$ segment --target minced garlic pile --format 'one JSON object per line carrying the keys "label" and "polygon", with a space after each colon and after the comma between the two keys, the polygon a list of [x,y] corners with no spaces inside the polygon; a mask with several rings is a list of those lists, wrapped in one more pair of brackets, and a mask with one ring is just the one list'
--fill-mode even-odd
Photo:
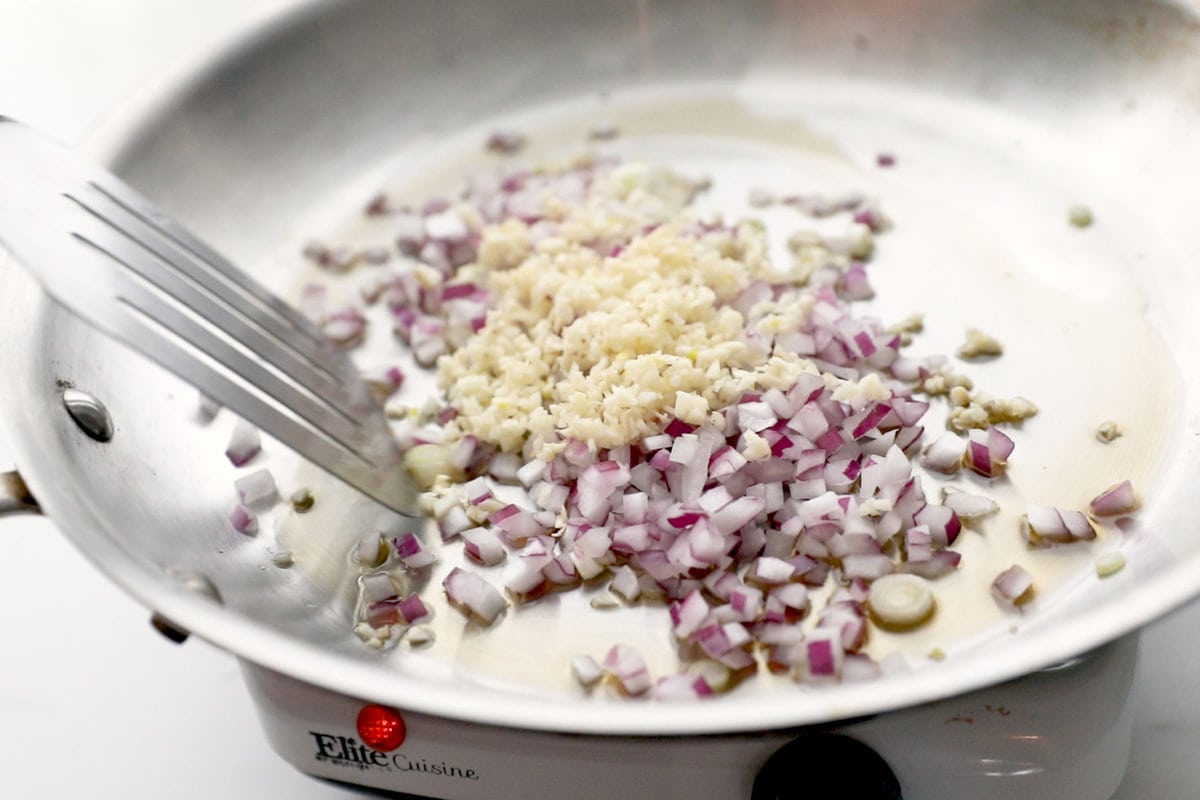
{"label": "minced garlic pile", "polygon": [[[602,449],[628,444],[658,431],[671,416],[697,425],[748,390],[791,386],[801,372],[816,369],[794,354],[755,345],[746,335],[744,316],[728,304],[755,280],[780,278],[767,261],[764,231],[750,223],[731,228],[703,225],[684,211],[697,187],[660,168],[628,163],[597,179],[583,203],[555,207],[556,226],[541,239],[522,222],[513,219],[483,228],[479,264],[470,276],[496,299],[485,326],[453,353],[438,360],[439,383],[459,415],[455,422],[462,432],[531,458],[551,459],[572,438]],[[774,331],[798,328],[811,307],[812,299],[799,295],[774,301],[760,322],[762,339],[769,342]],[[612,248],[606,242],[629,242]]]}

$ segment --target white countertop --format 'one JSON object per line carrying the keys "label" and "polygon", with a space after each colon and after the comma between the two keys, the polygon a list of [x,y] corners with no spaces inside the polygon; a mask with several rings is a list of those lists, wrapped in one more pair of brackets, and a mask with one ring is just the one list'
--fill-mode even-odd
{"label": "white countertop", "polygon": [[[181,800],[222,797],[350,798],[360,795],[301,776],[273,754],[265,743],[233,658],[199,641],[175,647],[150,629],[147,612],[100,576],[45,518],[23,517],[0,521],[0,625],[6,644],[0,659],[0,797],[13,800],[29,798],[175,798]],[[111,109],[157,70],[217,42],[235,28],[282,6],[280,0],[0,0],[0,114],[17,117],[69,141],[78,141]],[[1200,680],[1200,604],[1195,603],[1146,629],[1135,693],[1135,732],[1129,770],[1115,800],[1154,800],[1195,797],[1200,791],[1200,695],[1192,689]],[[10,457],[0,446],[0,470],[10,467]],[[0,382],[0,410],[6,390]],[[121,43],[139,41],[137,50]]]}

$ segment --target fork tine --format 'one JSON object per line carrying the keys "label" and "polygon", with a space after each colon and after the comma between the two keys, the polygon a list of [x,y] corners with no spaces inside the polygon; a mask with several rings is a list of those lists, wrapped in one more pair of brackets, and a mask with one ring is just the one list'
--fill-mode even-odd
{"label": "fork tine", "polygon": [[405,471],[396,468],[397,452],[389,437],[373,440],[393,446],[377,448],[378,452],[364,452],[362,448],[346,448],[335,439],[322,436],[311,427],[282,412],[281,407],[266,400],[194,356],[184,348],[162,335],[156,324],[131,313],[127,320],[141,329],[121,338],[140,352],[221,403],[236,410],[240,416],[321,467],[397,513],[410,515],[413,504],[413,489],[402,476]]}
{"label": "fork tine", "polygon": [[0,240],[6,255],[30,269],[53,299],[85,321],[166,368],[313,463],[399,514],[410,514],[415,507],[415,489],[400,463],[400,454],[387,423],[348,356],[330,344],[312,323],[156,210],[153,205],[104,170],[81,162],[73,153],[25,127],[0,116]]}
{"label": "fork tine", "polygon": [[[117,299],[131,309],[154,321],[165,331],[181,339],[203,354],[278,401],[280,405],[313,425],[326,435],[353,451],[361,442],[360,428],[338,409],[300,391],[296,387],[264,369],[260,362],[247,356],[225,339],[143,286],[133,281],[124,281],[117,291]],[[102,244],[76,233],[77,240],[119,262],[120,258]],[[190,360],[199,360],[195,353]],[[203,391],[207,387],[197,386]]]}
{"label": "fork tine", "polygon": [[127,220],[113,220],[106,213],[89,205],[73,194],[65,195],[96,219],[83,218],[75,230],[98,246],[103,241],[101,249],[206,321],[227,333],[231,339],[262,358],[274,369],[348,418],[342,406],[355,406],[365,401],[363,394],[351,391],[359,384],[335,380],[328,370],[323,369],[276,336],[267,334],[256,318],[247,323],[247,315],[254,312],[242,310],[240,299],[218,295],[218,303],[209,292],[200,290],[180,275],[179,254],[160,241],[153,244],[140,239],[145,227],[134,221],[126,228]]}
{"label": "fork tine", "polygon": [[351,376],[341,361],[328,358],[332,345],[312,322],[220,255],[153,208],[149,201],[114,176],[105,174],[91,176],[87,184],[88,191],[73,192],[70,197],[96,216],[106,219],[117,228],[138,232],[133,238],[158,245],[150,249],[186,278],[226,304],[248,320],[262,327],[267,333],[318,369],[341,382]]}

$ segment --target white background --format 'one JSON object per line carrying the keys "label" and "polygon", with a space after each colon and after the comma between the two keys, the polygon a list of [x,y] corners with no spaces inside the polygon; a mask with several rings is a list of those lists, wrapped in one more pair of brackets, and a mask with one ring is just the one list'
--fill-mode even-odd
{"label": "white background", "polygon": [[[233,659],[199,641],[173,646],[150,629],[147,612],[98,575],[46,519],[23,517],[0,521],[0,798],[118,798],[122,800],[281,797],[297,800],[350,798],[359,795],[305,778],[276,757],[267,747]],[[113,108],[170,68],[215,47],[236,28],[275,13],[287,3],[275,0],[0,0],[0,114],[26,121],[71,142],[79,141]],[[1135,694],[1135,732],[1130,767],[1116,800],[1166,800],[1200,797],[1200,694],[1194,688],[1200,676],[1200,604],[1193,604],[1146,630]],[[10,466],[10,457],[0,444],[0,470]],[[8,388],[0,377],[0,414]]]}

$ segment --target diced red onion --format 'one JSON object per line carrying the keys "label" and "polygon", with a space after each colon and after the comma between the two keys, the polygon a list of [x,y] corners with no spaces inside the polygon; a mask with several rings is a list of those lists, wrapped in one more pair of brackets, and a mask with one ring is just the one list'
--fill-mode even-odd
{"label": "diced red onion", "polygon": [[486,581],[478,575],[455,567],[445,578],[442,585],[449,599],[456,605],[468,611],[486,623],[491,624],[504,609],[507,604],[502,595]]}
{"label": "diced red onion", "polygon": [[431,565],[436,562],[436,557],[423,546],[418,535],[411,531],[405,533],[398,537],[393,538],[393,544],[398,556],[406,566],[414,569]]}
{"label": "diced red onion", "polygon": [[957,569],[962,557],[959,552],[952,550],[938,550],[931,553],[928,559],[916,562],[904,562],[897,567],[898,571],[913,574],[931,580],[947,575]]}
{"label": "diced red onion", "polygon": [[235,467],[243,466],[261,451],[261,439],[257,428],[244,420],[239,419],[235,424],[228,444],[225,451],[225,455]]}
{"label": "diced red onion", "polygon": [[1081,540],[1093,540],[1096,536],[1095,529],[1085,515],[1077,511],[1066,510],[1041,505],[1031,504],[1026,507],[1026,512],[1022,520],[1022,531],[1031,546],[1042,546],[1068,543]]}
{"label": "diced red onion", "polygon": [[236,531],[246,534],[252,534],[257,532],[259,528],[258,519],[254,513],[241,504],[236,504],[231,513],[229,519],[231,524]]}
{"label": "diced red onion", "polygon": [[675,635],[681,638],[688,638],[704,623],[710,612],[710,608],[699,591],[691,591],[681,602],[673,603],[669,606]]}
{"label": "diced red onion", "polygon": [[836,679],[840,674],[844,655],[839,634],[835,631],[817,629],[812,631],[803,644],[806,674],[813,679]]}
{"label": "diced red onion", "polygon": [[649,690],[653,684],[647,666],[639,653],[631,647],[617,644],[613,646],[606,655],[603,664],[606,671],[614,676],[625,693],[634,696],[642,694]]}
{"label": "diced red onion", "polygon": [[1089,507],[1092,513],[1097,517],[1117,516],[1129,513],[1137,509],[1139,504],[1131,482],[1127,479],[1108,488],[1091,500]]}
{"label": "diced red onion", "polygon": [[991,587],[994,596],[1004,604],[1016,604],[1033,586],[1034,581],[1032,575],[1020,565],[1015,564],[999,574],[993,582]]}
{"label": "diced red onion", "polygon": [[504,561],[507,552],[499,538],[490,530],[480,527],[463,530],[460,535],[464,542],[464,552],[474,561],[486,566],[494,566]]}

